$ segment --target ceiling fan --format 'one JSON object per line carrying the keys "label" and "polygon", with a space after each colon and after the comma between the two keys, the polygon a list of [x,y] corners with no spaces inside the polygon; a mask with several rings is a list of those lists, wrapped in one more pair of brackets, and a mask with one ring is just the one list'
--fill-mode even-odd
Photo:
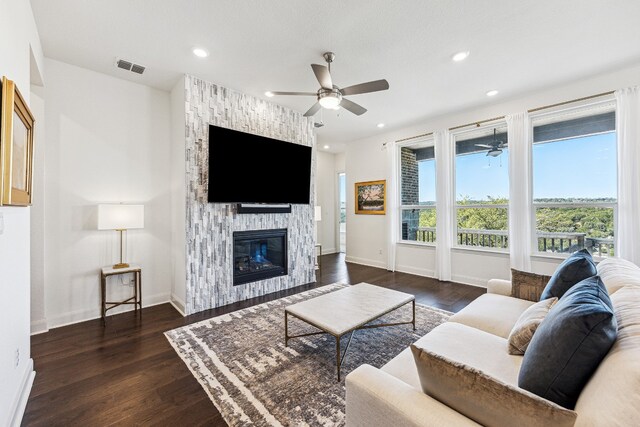
{"label": "ceiling fan", "polygon": [[493,141],[490,145],[488,144],[475,144],[475,146],[489,149],[486,154],[487,156],[496,157],[503,153],[503,148],[507,147],[508,143],[503,141],[497,141],[496,130],[494,127],[493,134]]}
{"label": "ceiling fan", "polygon": [[270,96],[276,95],[315,96],[317,101],[303,116],[313,116],[323,107],[329,109],[336,109],[342,107],[354,114],[361,115],[368,111],[363,107],[343,97],[385,90],[389,89],[389,84],[385,79],[377,80],[350,86],[342,89],[333,84],[331,73],[331,64],[335,58],[334,52],[327,52],[322,55],[327,63],[327,66],[316,64],[311,64],[314,74],[321,86],[317,92],[284,92],[280,91],[266,93]]}

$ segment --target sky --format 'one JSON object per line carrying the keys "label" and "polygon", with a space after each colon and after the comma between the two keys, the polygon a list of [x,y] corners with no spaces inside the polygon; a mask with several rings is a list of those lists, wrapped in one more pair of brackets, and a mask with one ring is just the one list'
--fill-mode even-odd
{"label": "sky", "polygon": [[[615,198],[617,193],[615,132],[549,143],[533,144],[533,198],[601,198],[608,197]],[[474,200],[486,200],[488,195],[495,198],[508,197],[509,190],[508,173],[509,169],[508,158],[508,150],[504,150],[503,154],[496,158],[488,157],[485,152],[456,157],[456,198],[465,195]],[[420,202],[435,201],[435,160],[419,162]]]}
{"label": "sky", "polygon": [[343,173],[339,174],[339,196],[341,204],[341,206],[345,206],[346,204],[346,186],[345,175],[346,174]]}

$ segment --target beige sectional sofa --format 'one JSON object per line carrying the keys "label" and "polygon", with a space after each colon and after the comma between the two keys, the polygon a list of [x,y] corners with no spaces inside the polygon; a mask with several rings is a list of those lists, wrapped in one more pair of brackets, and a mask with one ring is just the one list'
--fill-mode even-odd
{"label": "beige sectional sofa", "polygon": [[[611,297],[618,325],[618,338],[582,392],[576,406],[576,426],[627,426],[640,425],[640,268],[627,261],[616,259],[608,259],[598,264],[598,272]],[[508,355],[507,337],[522,312],[534,303],[511,297],[511,282],[502,280],[489,280],[487,293],[478,298],[461,311],[420,339],[416,344],[449,359],[475,368],[506,383],[517,387],[519,372],[523,356]],[[408,348],[380,369],[364,364],[346,376],[346,404],[347,426],[387,427],[416,426],[469,426],[477,423],[423,392],[411,350]]]}

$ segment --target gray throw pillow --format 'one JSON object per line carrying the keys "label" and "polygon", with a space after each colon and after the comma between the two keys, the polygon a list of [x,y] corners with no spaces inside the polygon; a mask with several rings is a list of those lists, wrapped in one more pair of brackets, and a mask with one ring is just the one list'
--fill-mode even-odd
{"label": "gray throw pillow", "polygon": [[582,390],[615,341],[617,333],[617,325],[611,301],[604,285],[598,275],[584,280],[569,289],[548,314],[535,333],[523,358],[518,380],[518,386],[569,409],[573,409]]}
{"label": "gray throw pillow", "polygon": [[553,297],[561,298],[571,287],[585,279],[597,275],[597,269],[590,253],[585,248],[574,253],[560,264],[548,282],[540,297],[541,300]]}

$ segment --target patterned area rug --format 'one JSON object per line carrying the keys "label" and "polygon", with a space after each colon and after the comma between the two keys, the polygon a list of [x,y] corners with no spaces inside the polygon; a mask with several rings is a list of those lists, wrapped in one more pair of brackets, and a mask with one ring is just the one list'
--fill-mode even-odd
{"label": "patterned area rug", "polygon": [[[356,332],[342,367],[342,381],[338,384],[335,369],[335,339],[327,334],[289,340],[289,347],[284,347],[284,307],[322,294],[340,289],[347,285],[333,284],[203,321],[166,332],[166,337],[207,393],[229,425],[284,426],[330,426],[343,425],[345,420],[345,390],[344,377],[363,363],[381,367],[413,342],[449,318],[452,313],[416,304],[416,332],[408,325],[394,326],[385,328],[360,330]],[[411,303],[383,317],[376,322],[397,322],[411,319]],[[314,328],[297,319],[289,317],[290,335],[314,331]],[[342,338],[342,349],[346,345],[348,335]]]}

